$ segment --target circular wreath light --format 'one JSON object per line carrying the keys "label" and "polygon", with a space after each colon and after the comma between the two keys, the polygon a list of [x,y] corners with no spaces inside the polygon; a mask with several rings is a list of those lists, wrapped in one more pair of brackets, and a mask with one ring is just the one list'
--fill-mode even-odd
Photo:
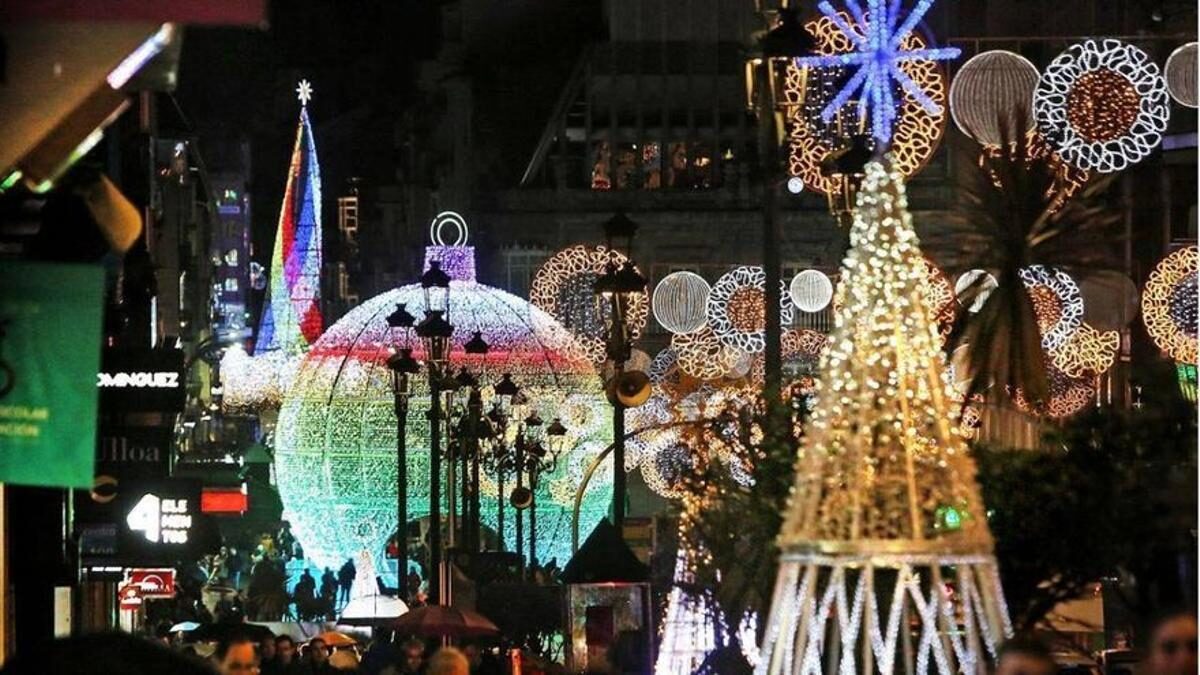
{"label": "circular wreath light", "polygon": [[695,468],[696,458],[692,448],[681,437],[678,433],[663,434],[672,441],[663,445],[660,449],[645,458],[641,464],[642,477],[649,488],[660,496],[669,499],[679,499],[686,494],[687,479]]}
{"label": "circular wreath light", "polygon": [[947,335],[954,321],[956,299],[953,287],[941,268],[928,258],[922,258],[925,268],[925,275],[923,287],[924,295],[932,312],[932,318],[938,323],[942,333]]}
{"label": "circular wreath light", "polygon": [[671,349],[675,354],[678,366],[684,373],[701,380],[711,380],[720,378],[731,369],[738,357],[738,350],[729,348],[721,342],[710,327],[706,326],[699,330],[691,333],[673,335],[671,339]]}
{"label": "circular wreath light", "polygon": [[[604,273],[606,265],[611,261],[619,265],[627,260],[626,256],[603,246],[591,247],[576,245],[558,252],[544,263],[535,274],[530,291],[530,302],[555,318],[576,337],[593,363],[601,363],[606,360],[605,336],[607,331],[609,309],[605,303],[597,303],[593,289],[595,281]],[[633,339],[639,337],[647,322],[649,311],[647,294],[643,292],[633,295],[627,311],[627,319]]]}
{"label": "circular wreath light", "polygon": [[1034,310],[1042,337],[1042,347],[1051,352],[1064,346],[1081,324],[1083,313],[1083,301],[1078,286],[1068,274],[1060,270],[1053,270],[1042,265],[1031,265],[1021,269],[1019,274],[1034,306]]}
{"label": "circular wreath light", "polygon": [[1066,375],[1074,378],[1095,377],[1107,371],[1114,363],[1120,342],[1120,333],[1114,330],[1101,332],[1085,322],[1081,324],[1062,348],[1050,353],[1051,361],[1055,367]]}
{"label": "circular wreath light", "polygon": [[652,297],[652,308],[655,318],[664,328],[673,333],[689,333],[704,327],[706,320],[706,305],[711,286],[701,276],[689,271],[678,271],[669,274],[661,280],[655,288]]}
{"label": "circular wreath light", "polygon": [[[765,275],[763,269],[757,266],[740,266],[723,275],[712,288],[709,294],[707,306],[707,320],[717,338],[724,344],[750,354],[762,352],[765,347]],[[788,292],[781,281],[780,308],[780,322],[786,325],[792,321],[792,310],[787,301]]]}
{"label": "circular wreath light", "polygon": [[1193,364],[1197,363],[1197,291],[1198,249],[1194,245],[1174,251],[1159,262],[1149,276],[1142,295],[1142,315],[1148,332],[1159,349],[1175,360]]}
{"label": "circular wreath light", "polygon": [[961,300],[965,294],[973,294],[967,307],[968,313],[976,313],[981,310],[984,304],[998,285],[995,277],[985,270],[979,269],[971,269],[960,275],[956,281],[954,288],[955,293]]}
{"label": "circular wreath light", "polygon": [[1034,114],[1040,131],[1065,161],[1079,168],[1104,173],[1116,172],[1140,161],[1159,145],[1169,117],[1167,87],[1157,65],[1138,47],[1116,40],[1107,39],[1102,41],[1088,40],[1071,46],[1052,61],[1040,78],[1034,97]]}
{"label": "circular wreath light", "polygon": [[[784,98],[787,114],[789,152],[788,175],[799,177],[806,188],[824,194],[840,191],[839,182],[821,173],[821,165],[854,129],[839,133],[837,120],[825,124],[821,119],[821,111],[837,95],[837,84],[845,68],[825,68],[824,74],[806,73],[793,66],[788,66],[784,83]],[[891,165],[906,177],[913,175],[929,161],[942,138],[946,116],[946,75],[936,61],[913,59],[900,62],[899,68],[941,112],[932,115],[911,93],[903,92],[897,111],[890,148]],[[828,16],[823,16],[805,24],[805,28],[815,39],[814,54],[830,56],[855,51],[855,46]],[[900,46],[905,52],[927,48],[926,41],[914,31],[904,38]],[[864,28],[844,11],[838,17],[861,36]],[[854,103],[848,103],[844,110],[852,110]]]}
{"label": "circular wreath light", "polygon": [[794,276],[789,287],[789,294],[795,306],[802,311],[811,313],[820,311],[830,304],[833,294],[833,284],[827,275],[820,271],[812,269],[808,269],[800,272]]}
{"label": "circular wreath light", "polygon": [[1181,105],[1193,108],[1198,107],[1197,90],[1197,42],[1190,42],[1174,50],[1165,63],[1164,72],[1168,90],[1172,98]]}
{"label": "circular wreath light", "polygon": [[[1034,123],[1028,112],[1039,77],[1038,69],[1021,55],[1005,50],[994,50],[979,53],[964,63],[950,83],[949,102],[952,118],[962,133],[985,145],[1000,145],[1006,141],[1010,142],[1033,128]],[[1018,123],[1025,123],[1027,128],[1017,129]]]}
{"label": "circular wreath light", "polygon": [[1039,405],[1027,399],[1022,390],[1018,388],[1013,395],[1014,404],[1021,410],[1029,414],[1057,419],[1069,417],[1079,412],[1092,402],[1095,392],[1091,378],[1078,378],[1072,377],[1051,366],[1046,369],[1049,394],[1049,400]]}

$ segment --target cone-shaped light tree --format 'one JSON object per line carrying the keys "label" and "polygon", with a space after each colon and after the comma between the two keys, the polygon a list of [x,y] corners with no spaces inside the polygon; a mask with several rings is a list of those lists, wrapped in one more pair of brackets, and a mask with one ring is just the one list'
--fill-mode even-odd
{"label": "cone-shaped light tree", "polygon": [[305,79],[297,89],[302,106],[273,249],[268,292],[256,337],[255,354],[278,350],[293,355],[303,353],[320,335],[323,328],[320,310],[320,276],[322,260],[321,191],[320,171],[315,144],[306,105],[313,91]]}
{"label": "cone-shaped light tree", "polygon": [[850,235],[851,248],[843,265],[834,329],[822,365],[817,402],[799,452],[795,487],[780,536],[781,560],[758,673],[982,673],[1001,642],[1011,631],[973,461],[957,428],[957,413],[950,401],[936,321],[923,292],[924,263],[909,215],[901,176],[876,162],[868,165]]}

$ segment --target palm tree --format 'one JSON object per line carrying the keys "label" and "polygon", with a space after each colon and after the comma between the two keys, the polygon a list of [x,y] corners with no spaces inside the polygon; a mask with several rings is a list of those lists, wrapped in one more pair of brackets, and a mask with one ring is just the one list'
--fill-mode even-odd
{"label": "palm tree", "polygon": [[[1119,213],[1106,195],[1114,176],[1093,178],[1064,164],[1036,133],[1002,134],[1006,143],[979,151],[979,146],[968,140],[957,149],[960,156],[956,210],[949,226],[926,237],[930,250],[954,267],[989,270],[999,285],[984,297],[983,278],[978,279],[959,296],[968,308],[977,296],[983,301],[976,313],[962,312],[947,342],[948,351],[966,345],[965,362],[970,373],[965,400],[978,399],[990,386],[998,393],[1021,391],[1025,399],[1039,405],[1049,399],[1047,366],[1033,301],[1020,275],[1022,268],[1037,264],[1066,271],[1074,277],[1116,267]],[[1012,126],[1004,120],[1000,128],[1026,129],[1027,113],[1020,113]]]}

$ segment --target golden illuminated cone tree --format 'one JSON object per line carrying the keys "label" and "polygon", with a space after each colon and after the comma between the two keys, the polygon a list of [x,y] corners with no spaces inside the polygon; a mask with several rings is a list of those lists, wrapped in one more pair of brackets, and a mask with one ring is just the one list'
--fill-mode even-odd
{"label": "golden illuminated cone tree", "polygon": [[901,176],[875,161],[869,164],[859,197],[836,303],[835,325],[823,360],[817,401],[798,455],[796,482],[779,540],[782,557],[757,672],[766,675],[825,673],[984,673],[999,644],[1011,631],[972,459],[957,427],[957,412],[951,401],[935,315],[923,293],[926,268],[909,215]]}

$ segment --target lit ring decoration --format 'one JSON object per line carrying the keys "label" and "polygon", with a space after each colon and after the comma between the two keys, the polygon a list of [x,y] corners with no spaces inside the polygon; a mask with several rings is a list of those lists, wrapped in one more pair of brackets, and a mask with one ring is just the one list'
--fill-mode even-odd
{"label": "lit ring decoration", "polygon": [[1113,365],[1120,343],[1120,335],[1118,331],[1099,331],[1087,323],[1081,323],[1062,349],[1051,351],[1050,355],[1053,366],[1072,378],[1094,377],[1104,373]]}
{"label": "lit ring decoration", "polygon": [[833,285],[828,276],[819,270],[807,269],[796,274],[789,286],[789,294],[795,306],[802,311],[812,313],[823,310],[831,302],[833,294]]}
{"label": "lit ring decoration", "polygon": [[662,447],[645,458],[641,465],[642,476],[647,486],[657,494],[667,499],[679,499],[687,494],[686,488],[688,475],[694,468],[696,459],[692,450],[679,433],[663,433],[664,440],[669,439],[673,442],[664,443]]}
{"label": "lit ring decoration", "polygon": [[1021,269],[1019,274],[1034,304],[1034,308],[1042,335],[1041,343],[1044,349],[1051,351],[1062,348],[1081,324],[1083,313],[1083,299],[1077,284],[1068,274],[1060,270],[1052,270],[1042,265],[1031,265]]}
{"label": "lit ring decoration", "polygon": [[826,347],[828,339],[825,334],[811,329],[792,329],[784,332],[781,339],[782,352],[784,359],[791,359],[815,361],[820,357]]}
{"label": "lit ring decoration", "polygon": [[[624,263],[628,258],[619,252],[609,250],[602,246],[591,248],[580,244],[558,252],[544,263],[535,274],[530,291],[530,302],[558,320],[577,338],[593,363],[603,363],[607,357],[605,345],[609,311],[606,307],[602,316],[598,309],[593,290],[594,281],[604,273],[607,263],[611,260],[618,264]],[[633,340],[640,336],[648,320],[649,304],[646,292],[634,294],[627,312],[627,319]]]}
{"label": "lit ring decoration", "polygon": [[[435,216],[430,225],[430,241],[436,246],[452,246],[457,247],[466,246],[468,241],[468,228],[463,217],[455,211],[443,211]],[[442,229],[448,225],[455,228],[456,232],[454,241],[447,244],[442,235]]]}
{"label": "lit ring decoration", "polygon": [[1078,168],[1105,173],[1120,171],[1142,160],[1159,145],[1169,119],[1167,87],[1157,65],[1139,48],[1117,40],[1107,39],[1102,41],[1089,40],[1073,45],[1054,59],[1041,76],[1034,98],[1034,115],[1041,133],[1065,161]]}
{"label": "lit ring decoration", "polygon": [[1178,362],[1197,364],[1197,277],[1199,252],[1196,246],[1190,246],[1171,253],[1159,262],[1149,276],[1142,295],[1142,315],[1148,332],[1160,350]]}
{"label": "lit ring decoration", "polygon": [[1197,42],[1190,42],[1174,50],[1166,62],[1164,68],[1164,73],[1170,95],[1177,102],[1185,107],[1197,108]]}
{"label": "lit ring decoration", "polygon": [[980,53],[965,62],[952,79],[949,92],[949,104],[952,118],[961,132],[984,145],[999,145],[1006,139],[1012,140],[1016,135],[1033,129],[1034,122],[1031,117],[1025,120],[1028,128],[1016,129],[1022,111],[1027,116],[1039,77],[1038,69],[1023,56],[1006,50],[993,50]]}
{"label": "lit ring decoration", "polygon": [[922,288],[933,319],[938,323],[940,331],[943,336],[947,335],[952,328],[955,315],[956,298],[952,284],[938,265],[926,257],[921,257],[925,268],[925,275]]}
{"label": "lit ring decoration", "polygon": [[685,334],[674,334],[671,339],[671,349],[675,353],[679,369],[692,377],[703,380],[712,380],[721,378],[732,366],[737,357],[737,350],[729,348],[721,342],[710,327],[706,326],[700,330]]}
{"label": "lit ring decoration", "polygon": [[[821,163],[838,147],[837,120],[827,124],[821,121],[821,111],[837,92],[829,83],[837,81],[836,68],[825,69],[831,77],[823,78],[811,68],[806,81],[800,69],[790,65],[786,69],[784,88],[789,149],[788,174],[801,178],[805,187],[822,194],[840,190],[838,183],[821,173]],[[940,114],[931,114],[916,98],[905,92],[897,113],[890,146],[890,156],[894,167],[907,178],[923,168],[939,145],[945,127],[947,82],[944,70],[933,60],[904,60],[899,67],[940,110]],[[856,48],[828,16],[805,23],[805,29],[816,38],[814,53],[822,55],[850,54]],[[921,36],[914,31],[902,40],[902,50],[909,51],[924,49],[927,45]],[[862,36],[862,27],[846,13],[839,13],[840,18]]]}
{"label": "lit ring decoration", "polygon": [[710,289],[708,282],[698,275],[689,271],[678,271],[667,275],[655,287],[651,302],[654,315],[659,324],[672,333],[688,333],[700,329],[706,322],[706,305]]}
{"label": "lit ring decoration", "polygon": [[1018,388],[1013,395],[1014,404],[1021,410],[1032,415],[1060,419],[1071,416],[1079,412],[1092,402],[1095,392],[1090,378],[1073,378],[1049,365],[1047,369],[1049,401],[1039,407],[1026,399],[1023,391]]}
{"label": "lit ring decoration", "polygon": [[[751,354],[765,350],[765,306],[764,302],[765,274],[762,268],[757,266],[740,266],[723,275],[712,288],[709,294],[707,306],[708,323],[714,333],[723,344]],[[780,322],[785,325],[792,322],[792,309],[788,299],[788,290],[781,280],[780,285]]]}

